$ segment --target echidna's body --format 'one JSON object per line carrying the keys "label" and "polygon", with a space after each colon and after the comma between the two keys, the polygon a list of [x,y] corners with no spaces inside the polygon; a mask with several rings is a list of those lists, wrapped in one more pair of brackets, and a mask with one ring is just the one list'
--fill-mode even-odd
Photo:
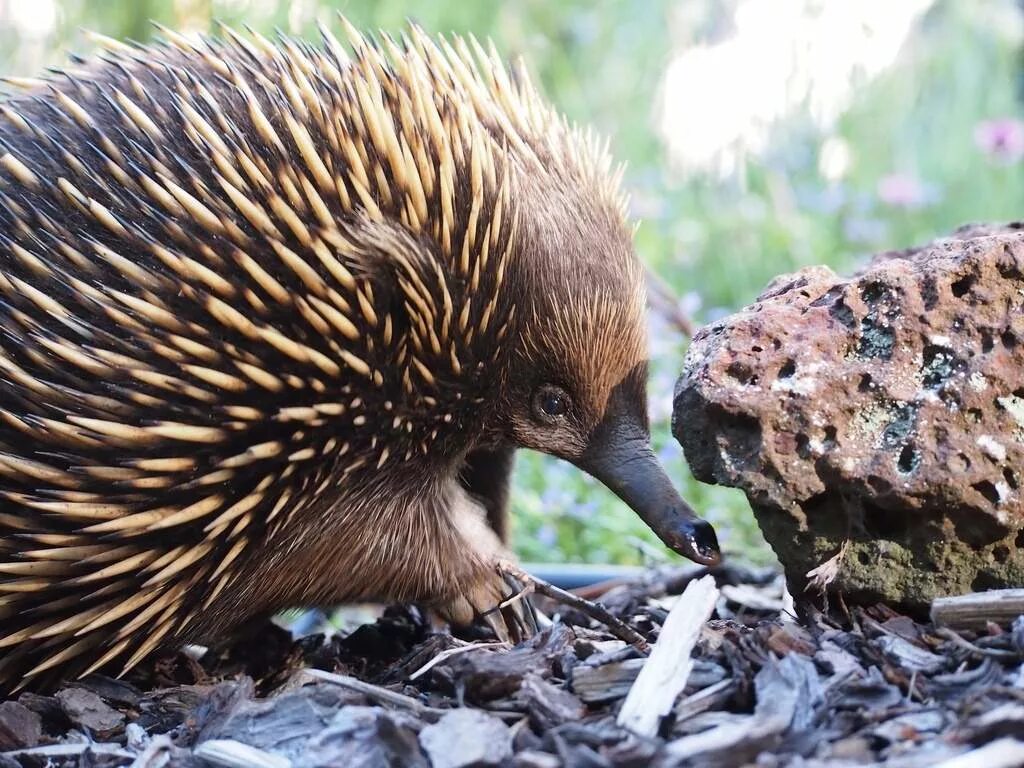
{"label": "echidna's body", "polygon": [[[434,44],[414,30],[411,43],[373,47],[354,34],[352,59],[329,34],[323,52],[295,43],[183,41],[147,48],[115,47],[101,60],[0,103],[0,689],[114,663],[125,669],[161,645],[214,639],[249,617],[291,606],[371,597],[433,600],[457,620],[494,606],[504,590],[493,564],[501,545],[483,522],[482,507],[501,518],[511,449],[522,444],[563,456],[602,477],[679,550],[713,559],[694,542],[689,513],[653,466],[646,440],[642,279],[604,154],[553,114],[523,79],[513,83],[492,56]],[[635,478],[615,469],[636,465]]]}

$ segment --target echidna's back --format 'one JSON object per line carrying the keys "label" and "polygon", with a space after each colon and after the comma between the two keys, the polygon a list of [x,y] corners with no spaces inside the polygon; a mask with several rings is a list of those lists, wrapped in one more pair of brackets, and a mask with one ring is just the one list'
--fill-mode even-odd
{"label": "echidna's back", "polygon": [[[611,224],[617,242],[626,243],[617,180],[608,172],[606,152],[544,106],[526,79],[513,80],[497,58],[462,42],[436,44],[414,29],[411,43],[373,47],[353,32],[353,57],[328,35],[322,52],[288,41],[186,42],[154,48],[115,47],[104,61],[0,103],[0,623],[0,690],[24,676],[36,685],[50,669],[66,675],[114,661],[128,668],[160,644],[196,633],[204,609],[237,587],[241,563],[252,562],[305,519],[319,536],[317,511],[369,477],[394,476],[411,487],[410,458],[454,455],[476,425],[514,328],[531,304],[530,286],[511,288],[515,274],[548,272],[559,263],[519,266],[520,207],[550,205],[551,200],[521,200],[527,188],[557,189]],[[635,264],[625,262],[629,328],[637,329]],[[617,313],[623,303],[606,285],[603,294]],[[624,244],[614,255],[632,258]]]}
{"label": "echidna's back", "polygon": [[[341,455],[368,454],[373,437],[362,413],[399,396],[379,372],[392,366],[396,347],[378,342],[391,297],[363,283],[345,225],[359,215],[338,190],[328,196],[323,172],[347,178],[340,156],[322,150],[328,141],[309,109],[330,110],[330,90],[314,71],[272,77],[288,56],[273,61],[235,45],[218,47],[211,59],[169,48],[142,50],[0,104],[0,525],[0,683],[61,666],[61,675],[114,658],[129,666],[168,637],[188,633],[189,611],[224,588],[247,552],[286,521],[319,490]],[[395,344],[404,327],[397,317],[389,331]]]}

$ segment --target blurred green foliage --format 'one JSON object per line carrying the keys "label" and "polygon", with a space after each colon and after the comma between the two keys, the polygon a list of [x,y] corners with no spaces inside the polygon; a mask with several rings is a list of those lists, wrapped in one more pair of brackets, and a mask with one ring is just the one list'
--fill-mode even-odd
{"label": "blurred green foliage", "polygon": [[[493,39],[505,56],[522,56],[548,96],[574,120],[591,125],[610,137],[614,155],[628,163],[627,183],[643,221],[636,238],[638,252],[684,299],[696,321],[704,322],[751,301],[774,275],[819,262],[847,270],[869,252],[921,242],[969,221],[1020,219],[1024,193],[1020,161],[1002,163],[976,146],[975,134],[981,120],[1019,115],[1020,39],[1006,28],[1021,23],[1019,6],[1009,0],[980,3],[938,0],[917,25],[891,68],[856,90],[854,99],[829,132],[828,142],[841,145],[849,166],[840,179],[826,180],[819,168],[825,137],[802,109],[772,128],[768,152],[745,158],[730,176],[673,172],[651,118],[665,67],[675,49],[720,35],[739,0],[605,0],[601,2],[534,0],[456,2],[409,0],[60,0],[53,31],[29,40],[10,20],[27,3],[48,7],[54,0],[0,0],[0,72],[23,74],[64,61],[65,52],[88,48],[78,29],[85,27],[114,37],[146,40],[154,35],[151,19],[175,28],[206,29],[215,21],[315,38],[315,22],[341,9],[358,28],[397,31],[409,17],[433,32],[468,32]],[[632,562],[663,553],[643,524],[601,487],[572,468],[538,456],[520,457],[514,492],[515,545],[527,559]],[[672,385],[685,351],[685,340],[670,328],[658,327],[653,348],[651,391],[656,448],[688,498],[717,527],[727,550],[758,560],[771,559],[740,493],[701,485],[691,478],[668,431]],[[688,26],[679,23],[679,10],[686,5]]]}

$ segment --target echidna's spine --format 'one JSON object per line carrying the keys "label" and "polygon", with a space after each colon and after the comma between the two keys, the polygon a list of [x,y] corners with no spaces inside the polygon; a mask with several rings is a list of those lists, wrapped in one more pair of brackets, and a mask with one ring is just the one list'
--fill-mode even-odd
{"label": "echidna's spine", "polygon": [[346,484],[416,455],[444,454],[444,440],[474,425],[518,311],[505,283],[520,221],[512,186],[532,169],[555,167],[619,207],[602,149],[553,116],[522,75],[515,79],[474,41],[436,44],[415,29],[409,39],[372,45],[346,25],[352,53],[326,31],[322,51],[286,39],[275,45],[260,37],[191,41],[166,31],[168,42],[145,49],[111,43],[103,59],[44,82],[18,83],[26,92],[0,102],[0,628],[0,680],[33,680],[57,666],[84,671],[115,661],[126,669],[169,638],[187,637],[195,617],[237,578],[236,564]]}

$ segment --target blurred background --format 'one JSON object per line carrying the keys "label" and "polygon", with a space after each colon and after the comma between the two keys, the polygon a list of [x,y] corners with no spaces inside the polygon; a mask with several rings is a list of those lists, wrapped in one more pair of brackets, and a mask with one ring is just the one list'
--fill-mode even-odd
{"label": "blurred background", "polygon": [[[870,253],[926,241],[969,221],[1020,219],[1024,210],[1024,2],[1020,0],[604,0],[474,0],[0,0],[0,74],[29,75],[64,62],[68,52],[88,53],[82,27],[120,38],[150,40],[152,19],[182,31],[206,31],[214,21],[315,38],[316,20],[330,21],[340,9],[361,29],[398,31],[408,17],[432,32],[470,32],[492,38],[506,57],[521,56],[550,99],[572,118],[609,135],[615,156],[629,164],[626,180],[639,226],[637,250],[664,282],[671,297],[670,312],[652,313],[652,373],[650,392],[656,448],[690,502],[718,527],[726,552],[762,562],[772,561],[742,494],[694,482],[669,431],[672,389],[687,345],[678,318],[702,324],[751,302],[773,276],[815,263],[849,271]],[[516,550],[530,560],[635,563],[666,558],[666,553],[637,518],[607,492],[570,466],[525,454],[518,461],[514,497]]]}

